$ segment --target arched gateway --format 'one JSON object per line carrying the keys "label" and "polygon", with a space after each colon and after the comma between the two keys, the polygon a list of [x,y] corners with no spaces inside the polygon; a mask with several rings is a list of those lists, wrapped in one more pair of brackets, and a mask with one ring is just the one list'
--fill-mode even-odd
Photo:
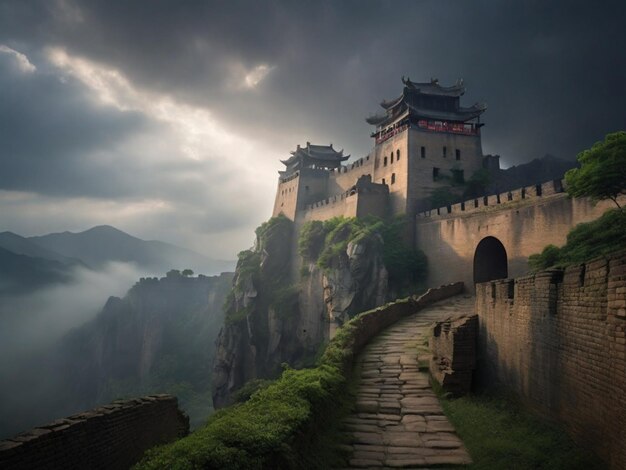
{"label": "arched gateway", "polygon": [[506,278],[508,275],[508,262],[506,250],[501,242],[496,237],[488,236],[480,241],[475,251],[473,265],[473,270],[474,284],[485,282],[496,279]]}

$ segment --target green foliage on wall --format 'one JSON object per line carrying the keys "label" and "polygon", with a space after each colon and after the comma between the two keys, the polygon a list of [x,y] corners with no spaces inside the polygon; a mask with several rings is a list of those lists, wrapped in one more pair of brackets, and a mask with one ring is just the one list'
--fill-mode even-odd
{"label": "green foliage on wall", "polygon": [[[278,316],[285,316],[297,309],[298,288],[289,284],[289,272],[285,269],[262,268],[261,264],[264,252],[281,250],[285,249],[283,239],[290,236],[294,223],[283,215],[279,214],[260,225],[255,231],[256,237],[256,244],[253,249],[241,251],[238,255],[238,260],[234,285],[224,303],[225,323],[232,324],[244,320],[247,316],[253,313],[255,308],[273,308]],[[258,292],[257,302],[245,306],[236,300],[241,299],[247,289],[253,288]]]}
{"label": "green foliage on wall", "polygon": [[586,262],[594,258],[622,250],[626,248],[626,213],[618,209],[614,209],[606,212],[599,218],[591,222],[579,224],[570,231],[567,236],[567,243],[561,248],[551,245],[546,246],[540,254],[534,254],[529,257],[529,265],[534,272],[554,266],[561,267],[571,264]]}
{"label": "green foliage on wall", "polygon": [[427,263],[425,255],[419,250],[413,249],[406,240],[406,217],[399,216],[389,220],[383,220],[377,217],[355,218],[337,217],[324,222],[316,221],[307,222],[302,228],[299,240],[299,251],[305,261],[316,262],[318,266],[324,269],[329,269],[333,261],[343,253],[346,253],[349,243],[357,243],[369,237],[379,236],[382,244],[384,262],[391,282],[399,284],[420,282],[425,279],[427,272]]}

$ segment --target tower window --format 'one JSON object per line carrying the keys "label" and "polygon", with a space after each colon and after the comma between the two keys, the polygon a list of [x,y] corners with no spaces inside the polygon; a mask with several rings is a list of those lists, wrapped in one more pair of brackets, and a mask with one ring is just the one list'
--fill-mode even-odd
{"label": "tower window", "polygon": [[386,184],[385,178],[382,179],[382,184]]}
{"label": "tower window", "polygon": [[393,163],[394,161],[394,154],[392,150],[390,157],[390,163]]}
{"label": "tower window", "polygon": [[384,166],[387,166],[388,162],[388,157],[384,157]]}
{"label": "tower window", "polygon": [[391,178],[391,184],[395,184],[396,176],[396,174],[394,173],[392,173]]}
{"label": "tower window", "polygon": [[421,158],[425,158],[426,156],[426,150],[424,146],[421,146],[420,152]]}
{"label": "tower window", "polygon": [[400,159],[400,152],[399,148],[396,152],[396,161],[399,161]]}
{"label": "tower window", "polygon": [[447,156],[447,146],[443,146],[443,157],[446,158]]}
{"label": "tower window", "polygon": [[437,181],[439,179],[439,175],[440,169],[436,167],[433,167],[433,181]]}
{"label": "tower window", "polygon": [[456,149],[455,152],[456,161],[457,160],[461,160],[461,153],[460,149]]}

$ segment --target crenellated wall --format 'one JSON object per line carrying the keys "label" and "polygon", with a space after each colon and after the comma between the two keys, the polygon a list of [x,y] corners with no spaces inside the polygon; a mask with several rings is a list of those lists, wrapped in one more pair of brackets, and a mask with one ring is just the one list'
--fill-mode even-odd
{"label": "crenellated wall", "polygon": [[129,400],[119,400],[109,404],[44,425],[0,442],[0,468],[5,470],[58,469],[114,469],[127,469],[139,460],[146,450],[187,435],[189,431],[189,418],[179,410],[176,397],[168,395],[153,395]]}
{"label": "crenellated wall", "polygon": [[[479,243],[491,236],[499,241],[506,252],[506,262],[509,277],[516,277],[528,272],[528,256],[541,252],[546,245],[551,244],[558,246],[565,244],[568,232],[579,223],[589,222],[599,217],[607,210],[615,206],[610,200],[596,203],[584,198],[570,198],[563,191],[562,181],[558,180],[505,193],[490,196],[419,214],[415,221],[415,246],[425,252],[429,261],[428,285],[439,285],[461,278],[471,291],[474,284],[474,263]],[[484,264],[491,262],[488,258],[479,261]]]}
{"label": "crenellated wall", "polygon": [[418,219],[437,219],[453,217],[466,214],[480,212],[485,212],[491,209],[494,210],[501,209],[503,204],[514,203],[520,201],[538,202],[538,198],[545,197],[564,192],[564,184],[563,180],[559,179],[540,184],[524,187],[494,195],[490,195],[471,199],[458,203],[418,213]]}
{"label": "crenellated wall", "polygon": [[572,437],[583,446],[592,449],[615,470],[626,468],[626,331],[626,252],[612,257],[599,259],[563,270],[552,270],[525,277],[488,282],[476,285],[476,310],[479,316],[479,367],[483,381],[490,384],[499,382],[515,392],[539,412],[564,423]]}

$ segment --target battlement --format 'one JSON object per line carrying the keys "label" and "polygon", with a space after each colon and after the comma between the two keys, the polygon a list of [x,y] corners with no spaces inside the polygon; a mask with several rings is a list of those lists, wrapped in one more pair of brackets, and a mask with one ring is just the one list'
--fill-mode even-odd
{"label": "battlement", "polygon": [[372,215],[380,217],[384,217],[388,214],[389,187],[385,184],[380,184],[372,183],[371,176],[365,175],[359,177],[355,185],[346,191],[323,199],[307,205],[304,208],[301,215],[304,220],[327,220],[334,217],[362,217],[368,215]]}
{"label": "battlement", "polygon": [[418,213],[418,220],[423,218],[432,219],[455,217],[460,215],[487,211],[493,208],[526,200],[550,196],[556,194],[563,193],[565,190],[564,180],[560,179],[556,179],[551,181],[529,186],[518,188],[514,190],[467,200],[462,202]]}
{"label": "battlement", "polygon": [[361,159],[356,160],[349,165],[344,165],[336,169],[329,170],[331,177],[340,175],[348,173],[355,169],[357,169],[361,167],[371,160],[369,154],[368,156],[359,158]]}
{"label": "battlement", "polygon": [[145,451],[157,445],[161,445],[187,435],[189,430],[188,417],[179,410],[176,397],[168,395],[152,395],[139,398],[115,401],[110,404],[54,421],[0,442],[0,468],[29,469],[35,468],[56,469],[81,468],[102,469],[116,469],[129,468],[139,460]]}

